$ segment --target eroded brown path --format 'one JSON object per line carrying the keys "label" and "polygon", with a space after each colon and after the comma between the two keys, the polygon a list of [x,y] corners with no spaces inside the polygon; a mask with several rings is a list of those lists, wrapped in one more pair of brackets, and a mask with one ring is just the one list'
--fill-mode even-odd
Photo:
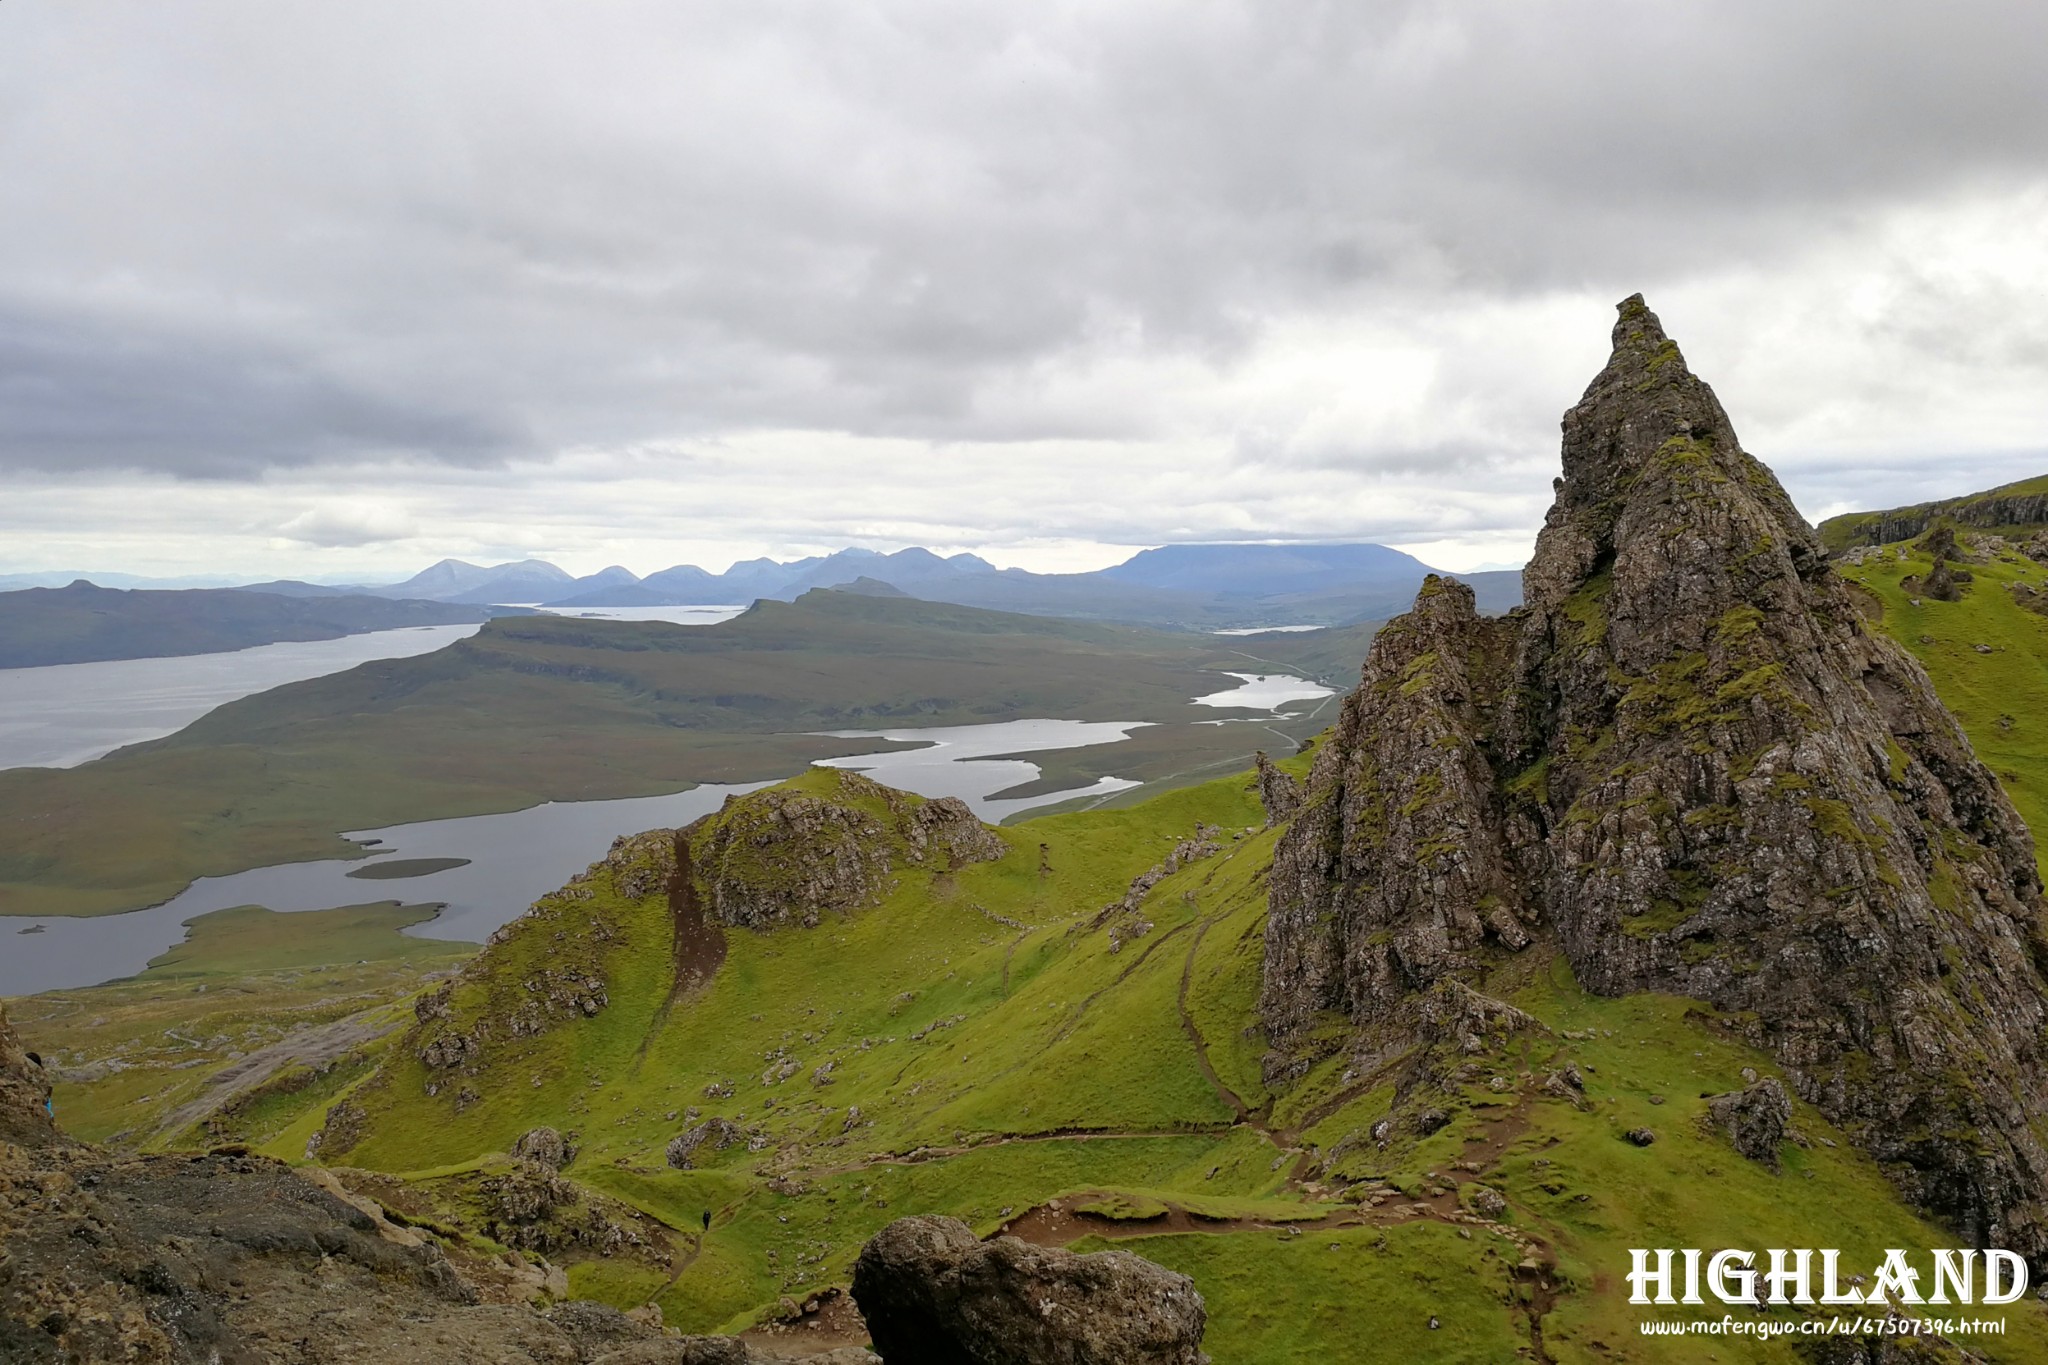
{"label": "eroded brown path", "polygon": [[672,929],[672,980],[670,989],[643,1037],[635,1057],[642,1060],[677,1003],[708,985],[727,956],[727,942],[723,928],[708,919],[695,883],[689,836],[696,824],[677,831],[674,837],[674,866],[666,890]]}

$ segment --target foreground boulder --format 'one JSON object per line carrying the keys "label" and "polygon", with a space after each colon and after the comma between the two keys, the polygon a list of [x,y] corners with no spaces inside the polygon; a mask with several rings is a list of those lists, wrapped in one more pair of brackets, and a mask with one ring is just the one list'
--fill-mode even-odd
{"label": "foreground boulder", "polygon": [[1034,1247],[1009,1236],[982,1243],[965,1223],[947,1217],[923,1216],[897,1219],[869,1242],[855,1262],[852,1291],[877,1350],[889,1365],[1199,1365],[1209,1359],[1199,1350],[1207,1319],[1203,1301],[1190,1279],[1126,1252],[1108,1251],[1085,1256]]}
{"label": "foreground boulder", "polygon": [[[1727,415],[1638,296],[1622,303],[1609,362],[1564,420],[1563,477],[1524,579],[1526,606],[1504,618],[1479,618],[1469,587],[1432,576],[1411,611],[1381,631],[1275,855],[1261,1005],[1271,1082],[1284,1085],[1334,1048],[1348,1046],[1369,1070],[1416,1051],[1414,997],[1449,979],[1479,988],[1526,950],[1561,954],[1582,987],[1603,995],[1656,991],[1710,1002],[1731,1034],[1774,1054],[1791,1088],[1873,1152],[1911,1200],[1954,1223],[1973,1245],[2014,1248],[2048,1265],[2048,990],[2041,882],[2029,833],[1914,658],[1871,626],[1771,471],[1742,450]],[[1758,1095],[1738,1127],[1759,1153],[1779,1108]],[[1332,1038],[1325,1010],[1350,1016],[1355,1033]]]}

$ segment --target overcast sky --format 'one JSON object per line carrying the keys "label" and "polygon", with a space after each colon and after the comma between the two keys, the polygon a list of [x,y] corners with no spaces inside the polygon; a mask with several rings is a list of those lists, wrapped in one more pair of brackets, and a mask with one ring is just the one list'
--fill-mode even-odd
{"label": "overcast sky", "polygon": [[0,568],[400,576],[435,558],[549,557],[575,572],[918,543],[1039,569],[1098,567],[1145,545],[1188,540],[1383,540],[1454,569],[1523,559],[1548,500],[1561,416],[1603,361],[1614,302],[1640,289],[1811,518],[2048,473],[2048,21],[2046,5],[1462,0],[1451,3],[1089,3],[302,0],[297,4],[16,0],[0,5]]}

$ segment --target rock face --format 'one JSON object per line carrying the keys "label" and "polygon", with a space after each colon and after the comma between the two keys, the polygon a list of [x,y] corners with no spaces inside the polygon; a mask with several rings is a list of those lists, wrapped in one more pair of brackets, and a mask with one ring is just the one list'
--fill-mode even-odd
{"label": "rock face", "polygon": [[927,801],[891,789],[853,772],[838,772],[836,799],[782,786],[732,799],[692,842],[692,870],[703,885],[710,917],[730,927],[765,929],[786,925],[816,926],[824,912],[844,912],[879,899],[892,872],[901,864],[945,868],[1002,858],[1008,846],[955,797]]}
{"label": "rock face", "polygon": [[1838,550],[1861,546],[1876,546],[1916,538],[1946,519],[1967,528],[2012,532],[2020,528],[2048,525],[2048,491],[2040,491],[2037,480],[1958,498],[1867,514],[1850,514],[1832,519],[1819,528],[1826,543]]}
{"label": "rock face", "polygon": [[1773,1052],[1798,1093],[1857,1136],[1911,1196],[1983,1243],[2048,1256],[2047,1153],[2031,1124],[2048,1109],[2042,1046],[2048,991],[2040,972],[2042,896],[2030,835],[1912,658],[1864,625],[1848,590],[1770,472],[1742,450],[1722,408],[1638,296],[1622,303],[1609,363],[1564,420],[1563,478],[1524,580],[1526,606],[1503,619],[1477,618],[1469,589],[1438,578],[1377,639],[1275,858],[1261,1007],[1274,1081],[1296,1075],[1318,1054],[1317,1013],[1340,1010],[1357,1024],[1359,1052],[1399,1049],[1410,997],[1449,977],[1482,988],[1489,973],[1534,943],[1564,954],[1583,987],[1605,995],[1658,990],[1711,1002],[1750,1043]]}
{"label": "rock face", "polygon": [[1255,765],[1257,790],[1270,825],[1282,822],[1290,818],[1299,806],[1302,794],[1302,786],[1296,779],[1274,765],[1264,752],[1256,753]]}
{"label": "rock face", "polygon": [[1785,1139],[1792,1115],[1790,1099],[1776,1078],[1766,1078],[1740,1091],[1712,1097],[1708,1103],[1710,1121],[1724,1133],[1739,1153],[1774,1169],[1778,1167],[1778,1148]]}
{"label": "rock face", "polygon": [[31,1059],[8,1022],[4,1006],[0,1004],[0,1142],[39,1147],[64,1141],[46,1110],[52,1083],[44,1067]]}
{"label": "rock face", "polygon": [[897,1219],[865,1246],[855,1264],[852,1291],[878,1352],[889,1365],[1198,1365],[1208,1359],[1199,1349],[1206,1322],[1205,1306],[1190,1280],[1128,1253],[1112,1251],[1083,1256],[1033,1247],[1007,1236],[983,1244],[964,1223],[948,1217],[924,1216]]}
{"label": "rock face", "polygon": [[544,1168],[550,1172],[558,1172],[573,1159],[575,1149],[564,1137],[560,1131],[550,1127],[539,1127],[522,1134],[513,1144],[510,1155]]}

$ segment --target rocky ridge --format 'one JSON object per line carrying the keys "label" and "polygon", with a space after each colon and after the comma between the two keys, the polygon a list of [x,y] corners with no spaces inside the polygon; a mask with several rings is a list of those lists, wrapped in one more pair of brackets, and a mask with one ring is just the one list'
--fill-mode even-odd
{"label": "rocky ridge", "polygon": [[1824,543],[1838,551],[1859,547],[1873,547],[1917,538],[1945,522],[1980,530],[2019,531],[2023,528],[2048,526],[2048,489],[2042,489],[2037,479],[1980,493],[1872,513],[1852,513],[1827,520],[1818,530]]}
{"label": "rocky ridge", "polygon": [[[1735,1033],[1775,1055],[1795,1092],[1859,1138],[1917,1203],[1959,1225],[1972,1240],[2048,1259],[2047,1155],[2033,1125],[2048,1105],[2041,888],[2030,835],[1909,654],[1866,628],[1848,588],[1769,470],[1743,451],[1724,411],[1638,296],[1622,303],[1609,362],[1564,420],[1563,477],[1524,579],[1526,605],[1505,618],[1479,618],[1469,588],[1437,577],[1378,638],[1275,855],[1261,1004],[1271,1080],[1282,1084],[1338,1045],[1371,1068],[1429,1045],[1415,1028],[1415,998],[1448,979],[1479,992],[1531,948],[1562,954],[1583,987],[1607,995],[1653,990],[1709,1001]],[[1762,1094],[1727,1115],[1743,1133],[1772,1128],[1777,1106]],[[1348,1043],[1321,1025],[1333,1010],[1351,1021]]]}
{"label": "rocky ridge", "polygon": [[[609,983],[619,955],[648,949],[628,926],[627,906],[666,896],[677,999],[702,986],[723,959],[724,929],[815,928],[826,914],[845,914],[878,902],[906,871],[943,874],[956,867],[1001,859],[1010,846],[956,798],[926,799],[891,789],[852,771],[820,770],[805,789],[786,785],[728,798],[721,810],[681,830],[659,830],[618,838],[604,859],[500,929],[460,973],[415,1001],[416,1022],[399,1047],[420,1062],[427,1094],[448,1096],[458,1113],[476,1101],[493,1059],[520,1051],[522,1041],[603,1012],[611,1003]],[[348,1152],[362,1131],[362,1108],[353,1099],[337,1105],[308,1153],[330,1161]],[[389,1067],[369,1084],[390,1084]]]}
{"label": "rocky ridge", "polygon": [[731,927],[762,929],[792,924],[815,928],[826,911],[843,912],[878,901],[891,875],[904,865],[936,870],[1002,858],[1009,848],[957,798],[924,799],[891,789],[852,771],[835,771],[837,790],[828,797],[782,786],[730,799],[716,817],[700,822],[692,842],[692,870],[703,886],[712,918]]}

